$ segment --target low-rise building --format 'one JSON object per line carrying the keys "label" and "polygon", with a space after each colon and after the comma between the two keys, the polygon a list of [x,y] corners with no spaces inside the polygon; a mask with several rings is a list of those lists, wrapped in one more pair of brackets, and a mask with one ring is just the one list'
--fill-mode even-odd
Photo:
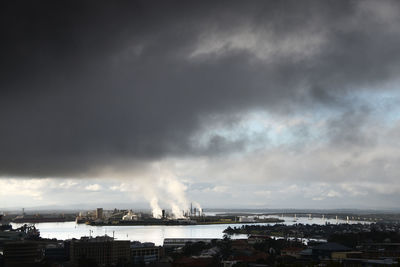
{"label": "low-rise building", "polygon": [[289,256],[297,258],[300,258],[301,256],[301,254],[300,253],[305,249],[302,247],[288,247],[281,250],[281,256]]}
{"label": "low-rise building", "polygon": [[331,259],[332,257],[332,253],[337,252],[347,252],[351,251],[351,249],[347,247],[337,243],[332,242],[328,242],[312,247],[312,253],[315,258],[320,259]]}
{"label": "low-rise building", "polygon": [[162,248],[161,246],[157,246],[156,247],[154,243],[147,242],[147,243],[136,242],[132,242],[130,246],[130,254],[131,262],[135,264],[143,263],[147,264],[151,262],[155,262],[159,260],[162,255]]}
{"label": "low-rise building", "polygon": [[186,243],[190,242],[194,243],[199,242],[210,243],[214,240],[218,240],[219,239],[207,238],[165,238],[164,241],[163,246],[166,248],[182,247],[185,246]]}
{"label": "low-rise building", "polygon": [[271,239],[271,237],[267,235],[250,235],[248,238],[248,243],[251,244],[261,243]]}

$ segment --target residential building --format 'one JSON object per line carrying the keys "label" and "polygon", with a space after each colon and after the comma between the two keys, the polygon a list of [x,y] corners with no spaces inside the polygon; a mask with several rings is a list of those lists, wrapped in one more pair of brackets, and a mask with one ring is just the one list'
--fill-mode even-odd
{"label": "residential building", "polygon": [[106,236],[93,238],[84,237],[79,240],[72,240],[70,247],[70,259],[73,263],[77,263],[81,258],[93,260],[100,266],[103,266],[116,264],[120,262],[128,262],[130,257],[130,241],[116,241],[111,237]]}

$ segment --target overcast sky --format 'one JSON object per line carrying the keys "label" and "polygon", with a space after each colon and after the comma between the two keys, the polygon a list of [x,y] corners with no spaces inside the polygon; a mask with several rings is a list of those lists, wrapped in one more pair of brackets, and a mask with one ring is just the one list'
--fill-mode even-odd
{"label": "overcast sky", "polygon": [[0,208],[52,205],[69,206],[83,204],[97,206],[126,204],[133,207],[156,205],[166,208],[183,208],[194,200],[204,207],[277,208],[395,208],[400,200],[400,52],[400,2],[394,1],[99,1],[10,1],[2,2],[0,9],[0,189]]}

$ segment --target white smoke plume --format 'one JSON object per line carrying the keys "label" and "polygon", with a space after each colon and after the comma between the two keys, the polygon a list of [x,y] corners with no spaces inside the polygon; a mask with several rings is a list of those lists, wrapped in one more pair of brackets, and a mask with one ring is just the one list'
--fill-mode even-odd
{"label": "white smoke plume", "polygon": [[152,214],[154,218],[161,218],[162,216],[162,210],[159,205],[158,202],[158,200],[156,196],[153,196],[153,197],[150,202],[150,205],[152,209]]}
{"label": "white smoke plume", "polygon": [[184,184],[179,181],[177,177],[170,172],[162,171],[160,175],[159,181],[162,189],[165,190],[165,199],[169,205],[172,210],[172,213],[175,218],[183,218],[183,211],[188,209],[188,201],[185,192],[187,188]]}
{"label": "white smoke plume", "polygon": [[170,203],[172,211],[172,213],[175,219],[176,218],[183,218],[183,214],[182,210],[179,206],[174,203]]}

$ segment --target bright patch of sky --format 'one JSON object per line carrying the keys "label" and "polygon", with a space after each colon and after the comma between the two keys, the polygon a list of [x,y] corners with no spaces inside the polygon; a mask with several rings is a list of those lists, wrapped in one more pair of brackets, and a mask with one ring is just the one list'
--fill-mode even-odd
{"label": "bright patch of sky", "polygon": [[234,123],[219,123],[212,123],[203,128],[193,139],[198,147],[203,148],[211,144],[213,139],[217,137],[221,138],[227,142],[233,144],[241,141],[245,141],[246,145],[243,152],[250,152],[259,149],[283,146],[293,147],[310,143],[315,147],[328,141],[329,130],[327,127],[328,122],[339,118],[346,112],[353,110],[366,115],[366,119],[370,121],[364,126],[368,127],[371,123],[380,125],[386,127],[391,127],[394,123],[400,119],[400,91],[397,92],[384,87],[384,90],[371,90],[359,91],[356,95],[349,93],[344,100],[347,106],[340,109],[327,106],[319,106],[317,110],[305,110],[289,116],[273,114],[262,110],[253,110],[238,116]]}
{"label": "bright patch of sky", "polygon": [[216,136],[221,137],[228,142],[233,143],[241,141],[246,141],[246,146],[244,150],[251,151],[263,148],[269,148],[281,146],[291,146],[308,141],[312,141],[321,140],[323,133],[323,119],[320,113],[311,114],[310,112],[294,116],[288,117],[274,115],[262,110],[251,111],[244,115],[240,116],[239,120],[232,124],[224,124],[210,125],[199,134],[195,139],[200,147],[206,147]]}
{"label": "bright patch of sky", "polygon": [[392,83],[392,90],[372,90],[362,91],[358,92],[354,98],[359,100],[360,103],[365,103],[368,107],[372,108],[372,112],[374,116],[380,119],[386,126],[390,126],[391,123],[400,119],[400,90],[396,91],[393,88],[400,87],[393,84]]}

